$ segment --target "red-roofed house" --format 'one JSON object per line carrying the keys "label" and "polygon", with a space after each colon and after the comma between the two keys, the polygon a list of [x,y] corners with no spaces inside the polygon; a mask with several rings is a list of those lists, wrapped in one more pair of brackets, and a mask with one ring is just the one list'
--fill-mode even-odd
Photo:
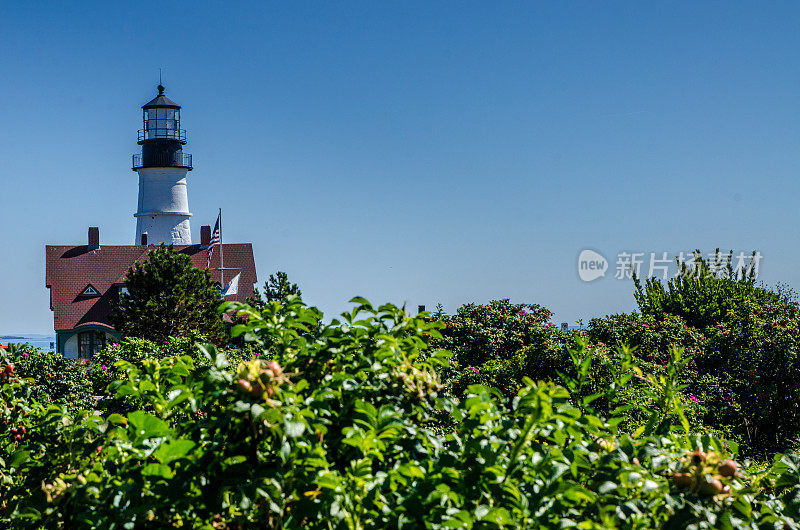
{"label": "red-roofed house", "polygon": [[[99,246],[99,231],[94,227],[89,229],[89,244],[77,246],[46,245],[46,285],[50,292],[50,307],[54,314],[54,328],[56,332],[57,351],[68,357],[89,357],[103,348],[107,342],[118,340],[120,336],[113,328],[109,320],[109,314],[124,285],[124,278],[129,268],[137,261],[147,260],[147,252],[155,245]],[[219,245],[214,246],[210,267],[212,280],[221,285],[220,255],[224,255],[224,280],[226,284],[240,273],[238,293],[224,297],[228,300],[244,302],[253,293],[253,287],[257,281],[252,244],[226,244],[220,253]],[[205,268],[207,264],[210,233],[209,227],[203,226],[201,232],[201,245],[175,245],[176,250],[189,256],[196,267]]]}

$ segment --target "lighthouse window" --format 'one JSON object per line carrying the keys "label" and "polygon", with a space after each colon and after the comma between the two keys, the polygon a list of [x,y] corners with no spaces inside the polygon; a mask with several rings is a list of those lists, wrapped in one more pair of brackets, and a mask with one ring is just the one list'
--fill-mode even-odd
{"label": "lighthouse window", "polygon": [[148,136],[155,134],[156,124],[156,114],[155,110],[147,110],[145,116],[145,126],[148,132]]}
{"label": "lighthouse window", "polygon": [[157,109],[148,109],[146,116],[146,128],[148,132],[148,137],[164,137],[171,138],[175,137],[175,132],[178,128],[178,112],[174,109],[159,108]]}
{"label": "lighthouse window", "polygon": [[144,109],[144,122],[146,138],[176,138],[180,125],[180,111],[177,109],[161,108]]}

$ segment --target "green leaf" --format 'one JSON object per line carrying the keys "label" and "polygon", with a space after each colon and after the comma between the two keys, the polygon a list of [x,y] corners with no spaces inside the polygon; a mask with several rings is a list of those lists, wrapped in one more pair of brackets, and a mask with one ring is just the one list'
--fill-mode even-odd
{"label": "green leaf", "polygon": [[133,428],[136,438],[148,438],[168,435],[170,431],[168,424],[155,416],[141,411],[135,411],[128,414],[128,418],[129,426]]}
{"label": "green leaf", "polygon": [[658,483],[652,480],[648,479],[647,478],[642,486],[642,491],[645,492],[657,491],[660,487]]}
{"label": "green leaf", "polygon": [[253,418],[257,419],[266,411],[265,407],[257,403],[255,403],[250,407],[250,411]]}
{"label": "green leaf", "polygon": [[408,477],[415,478],[424,478],[425,476],[424,472],[417,466],[411,463],[405,463],[398,467],[397,471],[401,474]]}
{"label": "green leaf", "polygon": [[597,393],[587,396],[583,398],[583,403],[584,405],[588,405],[590,404],[597,399],[605,395],[602,392],[601,393]]}
{"label": "green leaf", "polygon": [[125,417],[117,413],[113,413],[107,417],[107,422],[117,425],[127,425],[128,421]]}
{"label": "green leaf", "polygon": [[216,347],[211,344],[197,344],[198,349],[209,362],[213,363],[215,358],[216,352]]}
{"label": "green leaf", "polygon": [[30,459],[30,452],[22,450],[16,450],[9,458],[7,464],[9,468],[17,468],[23,463]]}
{"label": "green leaf", "polygon": [[361,305],[371,307],[371,306],[370,302],[366,299],[362,297],[358,296],[355,297],[349,300],[349,303]]}
{"label": "green leaf", "polygon": [[[185,365],[180,363],[173,366],[171,370],[172,374],[173,374],[185,377],[191,374]],[[186,357],[182,357],[182,359],[186,359]]]}
{"label": "green leaf", "polygon": [[196,445],[194,441],[183,439],[177,439],[168,441],[162,444],[154,451],[153,455],[161,464],[167,464],[176,459],[186,456]]}
{"label": "green leaf", "polygon": [[603,495],[607,495],[615,492],[618,487],[616,483],[610,481],[606,481],[598,487],[598,492]]}
{"label": "green leaf", "polygon": [[373,405],[360,399],[355,402],[354,408],[355,412],[359,413],[365,416],[369,419],[370,423],[374,424],[377,413],[377,409]]}
{"label": "green leaf", "polygon": [[745,518],[749,520],[752,514],[752,507],[750,503],[744,497],[740,497],[733,503],[733,507],[737,509]]}
{"label": "green leaf", "polygon": [[321,488],[335,490],[339,487],[340,483],[340,478],[332,473],[326,473],[318,477],[316,481],[316,485]]}
{"label": "green leaf", "polygon": [[160,477],[166,479],[172,478],[174,474],[170,468],[166,465],[159,463],[150,463],[142,468],[142,475],[152,477]]}
{"label": "green leaf", "polygon": [[291,438],[296,438],[302,435],[305,429],[305,424],[301,422],[296,421],[292,421],[286,420],[284,426],[286,435]]}
{"label": "green leaf", "polygon": [[596,494],[579,486],[575,486],[568,489],[562,493],[564,497],[571,500],[576,503],[589,502],[593,502],[596,498]]}
{"label": "green leaf", "polygon": [[229,365],[224,351],[218,351],[215,358],[215,367],[219,369],[226,369]]}
{"label": "green leaf", "polygon": [[117,388],[116,394],[118,398],[119,397],[132,395],[133,396],[138,396],[139,392],[130,382],[126,382]]}

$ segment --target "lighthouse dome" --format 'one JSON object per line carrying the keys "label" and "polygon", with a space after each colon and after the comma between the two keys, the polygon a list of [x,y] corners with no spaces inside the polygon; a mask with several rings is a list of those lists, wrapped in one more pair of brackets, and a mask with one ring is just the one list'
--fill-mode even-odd
{"label": "lighthouse dome", "polygon": [[153,99],[141,107],[144,109],[160,107],[176,109],[182,108],[164,95],[165,87],[162,85],[158,85],[158,96]]}

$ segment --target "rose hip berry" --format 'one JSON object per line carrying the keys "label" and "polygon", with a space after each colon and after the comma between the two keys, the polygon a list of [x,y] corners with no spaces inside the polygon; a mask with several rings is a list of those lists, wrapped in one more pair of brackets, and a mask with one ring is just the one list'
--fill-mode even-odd
{"label": "rose hip berry", "polygon": [[273,372],[274,374],[279,376],[283,373],[283,369],[282,368],[277,362],[273,360],[268,363],[267,368]]}
{"label": "rose hip berry", "polygon": [[700,493],[710,495],[716,495],[724,492],[725,487],[719,479],[711,479],[710,481],[704,482],[701,484],[698,490]]}
{"label": "rose hip berry", "polygon": [[706,457],[707,457],[706,453],[701,450],[698,448],[695,452],[690,454],[693,463],[697,465],[704,461],[705,461]]}
{"label": "rose hip berry", "polygon": [[737,473],[738,469],[738,465],[735,461],[731,460],[725,460],[719,464],[719,472],[721,476],[728,477],[733,477]]}
{"label": "rose hip berry", "polygon": [[693,478],[691,474],[687,473],[675,473],[672,478],[673,481],[676,486],[682,488],[688,488],[692,486]]}

